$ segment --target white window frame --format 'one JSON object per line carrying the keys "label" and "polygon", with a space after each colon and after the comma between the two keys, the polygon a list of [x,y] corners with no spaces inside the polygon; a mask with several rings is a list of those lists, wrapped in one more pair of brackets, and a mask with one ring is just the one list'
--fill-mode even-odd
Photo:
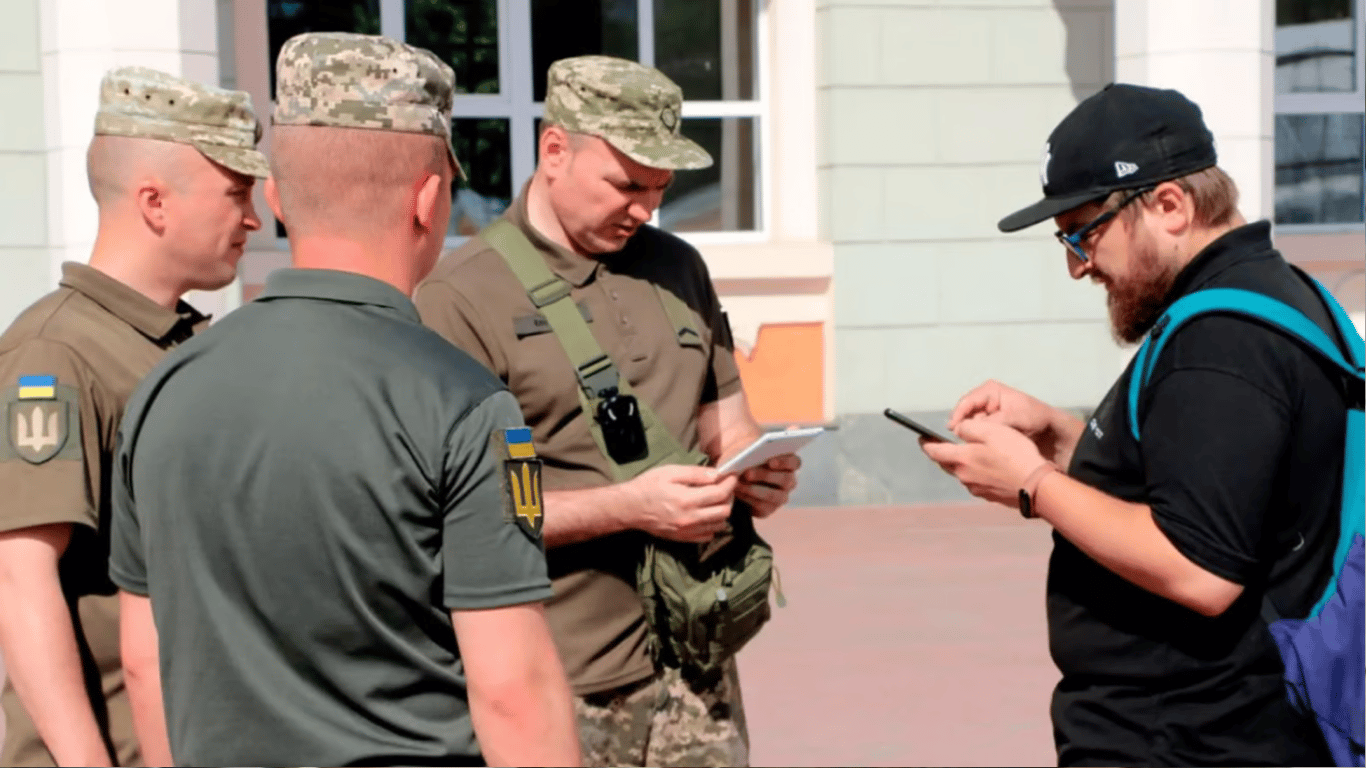
{"label": "white window frame", "polygon": [[[1362,114],[1366,96],[1366,0],[1355,0],[1354,15],[1355,52],[1354,56],[1355,76],[1355,90],[1348,92],[1292,93],[1274,95],[1274,115],[1353,114]],[[1276,225],[1277,232],[1288,234],[1327,234],[1345,232],[1358,232],[1366,230],[1366,221],[1346,223],[1283,224]],[[1364,184],[1366,184],[1366,159],[1363,168]],[[1274,170],[1273,166],[1273,192],[1274,196]]]}
{"label": "white window frame", "polygon": [[[543,115],[543,103],[533,100],[536,73],[532,72],[531,0],[496,0],[499,57],[499,94],[460,94],[453,100],[452,119],[505,119],[509,121],[511,193],[514,198],[534,171],[535,121]],[[761,0],[712,0],[725,6],[740,2],[755,3],[756,48],[754,58],[757,74],[755,98],[748,100],[712,101],[688,101],[685,96],[682,118],[752,117],[757,121],[756,215],[758,220],[754,230],[681,232],[673,233],[695,245],[768,242],[772,219],[770,183],[771,132],[769,128],[768,3]],[[655,50],[653,0],[637,0],[638,62],[654,67]],[[380,34],[402,41],[406,39],[405,0],[380,0]],[[454,248],[468,238],[448,234],[446,245]],[[659,225],[657,209],[651,223]]]}

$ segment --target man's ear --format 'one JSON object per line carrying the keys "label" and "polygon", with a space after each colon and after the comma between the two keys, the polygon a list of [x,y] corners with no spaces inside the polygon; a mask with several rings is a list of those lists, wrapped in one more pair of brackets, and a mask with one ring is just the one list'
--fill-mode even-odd
{"label": "man's ear", "polygon": [[279,197],[278,189],[272,175],[266,178],[263,187],[263,192],[267,203],[272,212],[277,219],[282,222],[285,220],[283,215]]}
{"label": "man's ear", "polygon": [[146,224],[158,235],[163,234],[167,226],[168,214],[166,207],[166,191],[168,187],[162,180],[156,177],[149,177],[136,182],[135,202]]}
{"label": "man's ear", "polygon": [[[429,173],[421,183],[417,191],[414,214],[414,222],[417,227],[425,231],[431,231],[438,222],[435,221],[439,199],[449,184],[441,174],[433,174]],[[444,226],[446,222],[439,222]]]}
{"label": "man's ear", "polygon": [[569,135],[562,126],[553,125],[548,127],[543,131],[539,141],[539,151],[538,166],[543,167],[554,173],[558,173],[568,161],[572,151]]}
{"label": "man's ear", "polygon": [[1175,182],[1163,182],[1154,190],[1152,203],[1148,207],[1151,213],[1159,217],[1162,229],[1173,235],[1184,235],[1193,226],[1195,217],[1194,198]]}

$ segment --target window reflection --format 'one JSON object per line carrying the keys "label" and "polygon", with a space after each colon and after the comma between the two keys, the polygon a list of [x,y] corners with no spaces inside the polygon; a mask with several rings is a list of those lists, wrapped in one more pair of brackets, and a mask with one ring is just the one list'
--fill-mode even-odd
{"label": "window reflection", "polygon": [[454,69],[457,93],[495,94],[499,92],[498,18],[495,0],[409,0],[406,4],[406,42],[430,50]]}
{"label": "window reflection", "polygon": [[745,231],[758,229],[758,169],[757,165],[758,119],[750,117],[737,118],[685,118],[681,130],[684,135],[703,146],[713,156],[714,164],[706,169],[677,171],[673,183],[665,194],[659,212],[660,228],[675,232],[724,231]]}
{"label": "window reflection", "polygon": [[559,59],[588,54],[602,54],[634,60],[638,57],[638,25],[637,0],[576,0],[572,2],[557,0],[531,0],[534,101],[544,101],[546,85],[546,73],[550,65]]}
{"label": "window reflection", "polygon": [[1358,223],[1363,221],[1363,114],[1291,114],[1277,116],[1275,124],[1275,221],[1280,224],[1311,224]]}
{"label": "window reflection", "polygon": [[1277,0],[1276,55],[1276,88],[1278,93],[1306,93],[1349,92],[1355,90],[1356,23],[1353,14],[1354,0]]}
{"label": "window reflection", "polygon": [[654,0],[655,66],[678,84],[687,100],[749,100],[755,98],[755,23],[754,0],[713,0],[709,2],[694,0]]}
{"label": "window reflection", "polygon": [[452,196],[451,221],[447,236],[472,236],[505,211],[512,199],[511,164],[508,119],[455,119],[453,123],[453,145],[469,180],[462,182],[457,179]]}

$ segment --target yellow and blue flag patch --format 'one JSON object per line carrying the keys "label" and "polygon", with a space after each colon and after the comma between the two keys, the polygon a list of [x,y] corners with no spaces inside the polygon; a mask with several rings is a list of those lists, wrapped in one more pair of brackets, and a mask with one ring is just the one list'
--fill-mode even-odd
{"label": "yellow and blue flag patch", "polygon": [[532,439],[531,429],[526,427],[504,429],[504,439],[509,459],[535,459],[536,455]]}
{"label": "yellow and blue flag patch", "polygon": [[18,389],[17,396],[19,400],[50,400],[56,398],[56,377],[51,375],[31,375],[18,377]]}

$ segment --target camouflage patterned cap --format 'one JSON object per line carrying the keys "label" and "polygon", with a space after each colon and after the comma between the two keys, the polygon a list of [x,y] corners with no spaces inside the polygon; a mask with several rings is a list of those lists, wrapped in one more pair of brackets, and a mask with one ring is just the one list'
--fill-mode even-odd
{"label": "camouflage patterned cap", "polygon": [[543,118],[572,132],[598,136],[635,161],[650,167],[677,170],[706,168],[714,162],[705,149],[680,134],[683,95],[681,89],[660,71],[628,60],[598,54],[564,59],[552,63],[548,72]]}
{"label": "camouflage patterned cap", "polygon": [[330,32],[298,34],[285,42],[276,61],[277,91],[272,124],[345,127],[425,134],[443,138],[459,176],[465,177],[451,142],[451,110],[455,85],[454,70],[429,51],[378,35]]}
{"label": "camouflage patterned cap", "polygon": [[209,159],[239,173],[263,178],[269,175],[268,161],[255,147],[262,134],[262,127],[254,113],[249,93],[204,85],[149,68],[130,66],[110,69],[102,79],[99,106],[95,120],[95,134],[170,141],[191,145]]}

